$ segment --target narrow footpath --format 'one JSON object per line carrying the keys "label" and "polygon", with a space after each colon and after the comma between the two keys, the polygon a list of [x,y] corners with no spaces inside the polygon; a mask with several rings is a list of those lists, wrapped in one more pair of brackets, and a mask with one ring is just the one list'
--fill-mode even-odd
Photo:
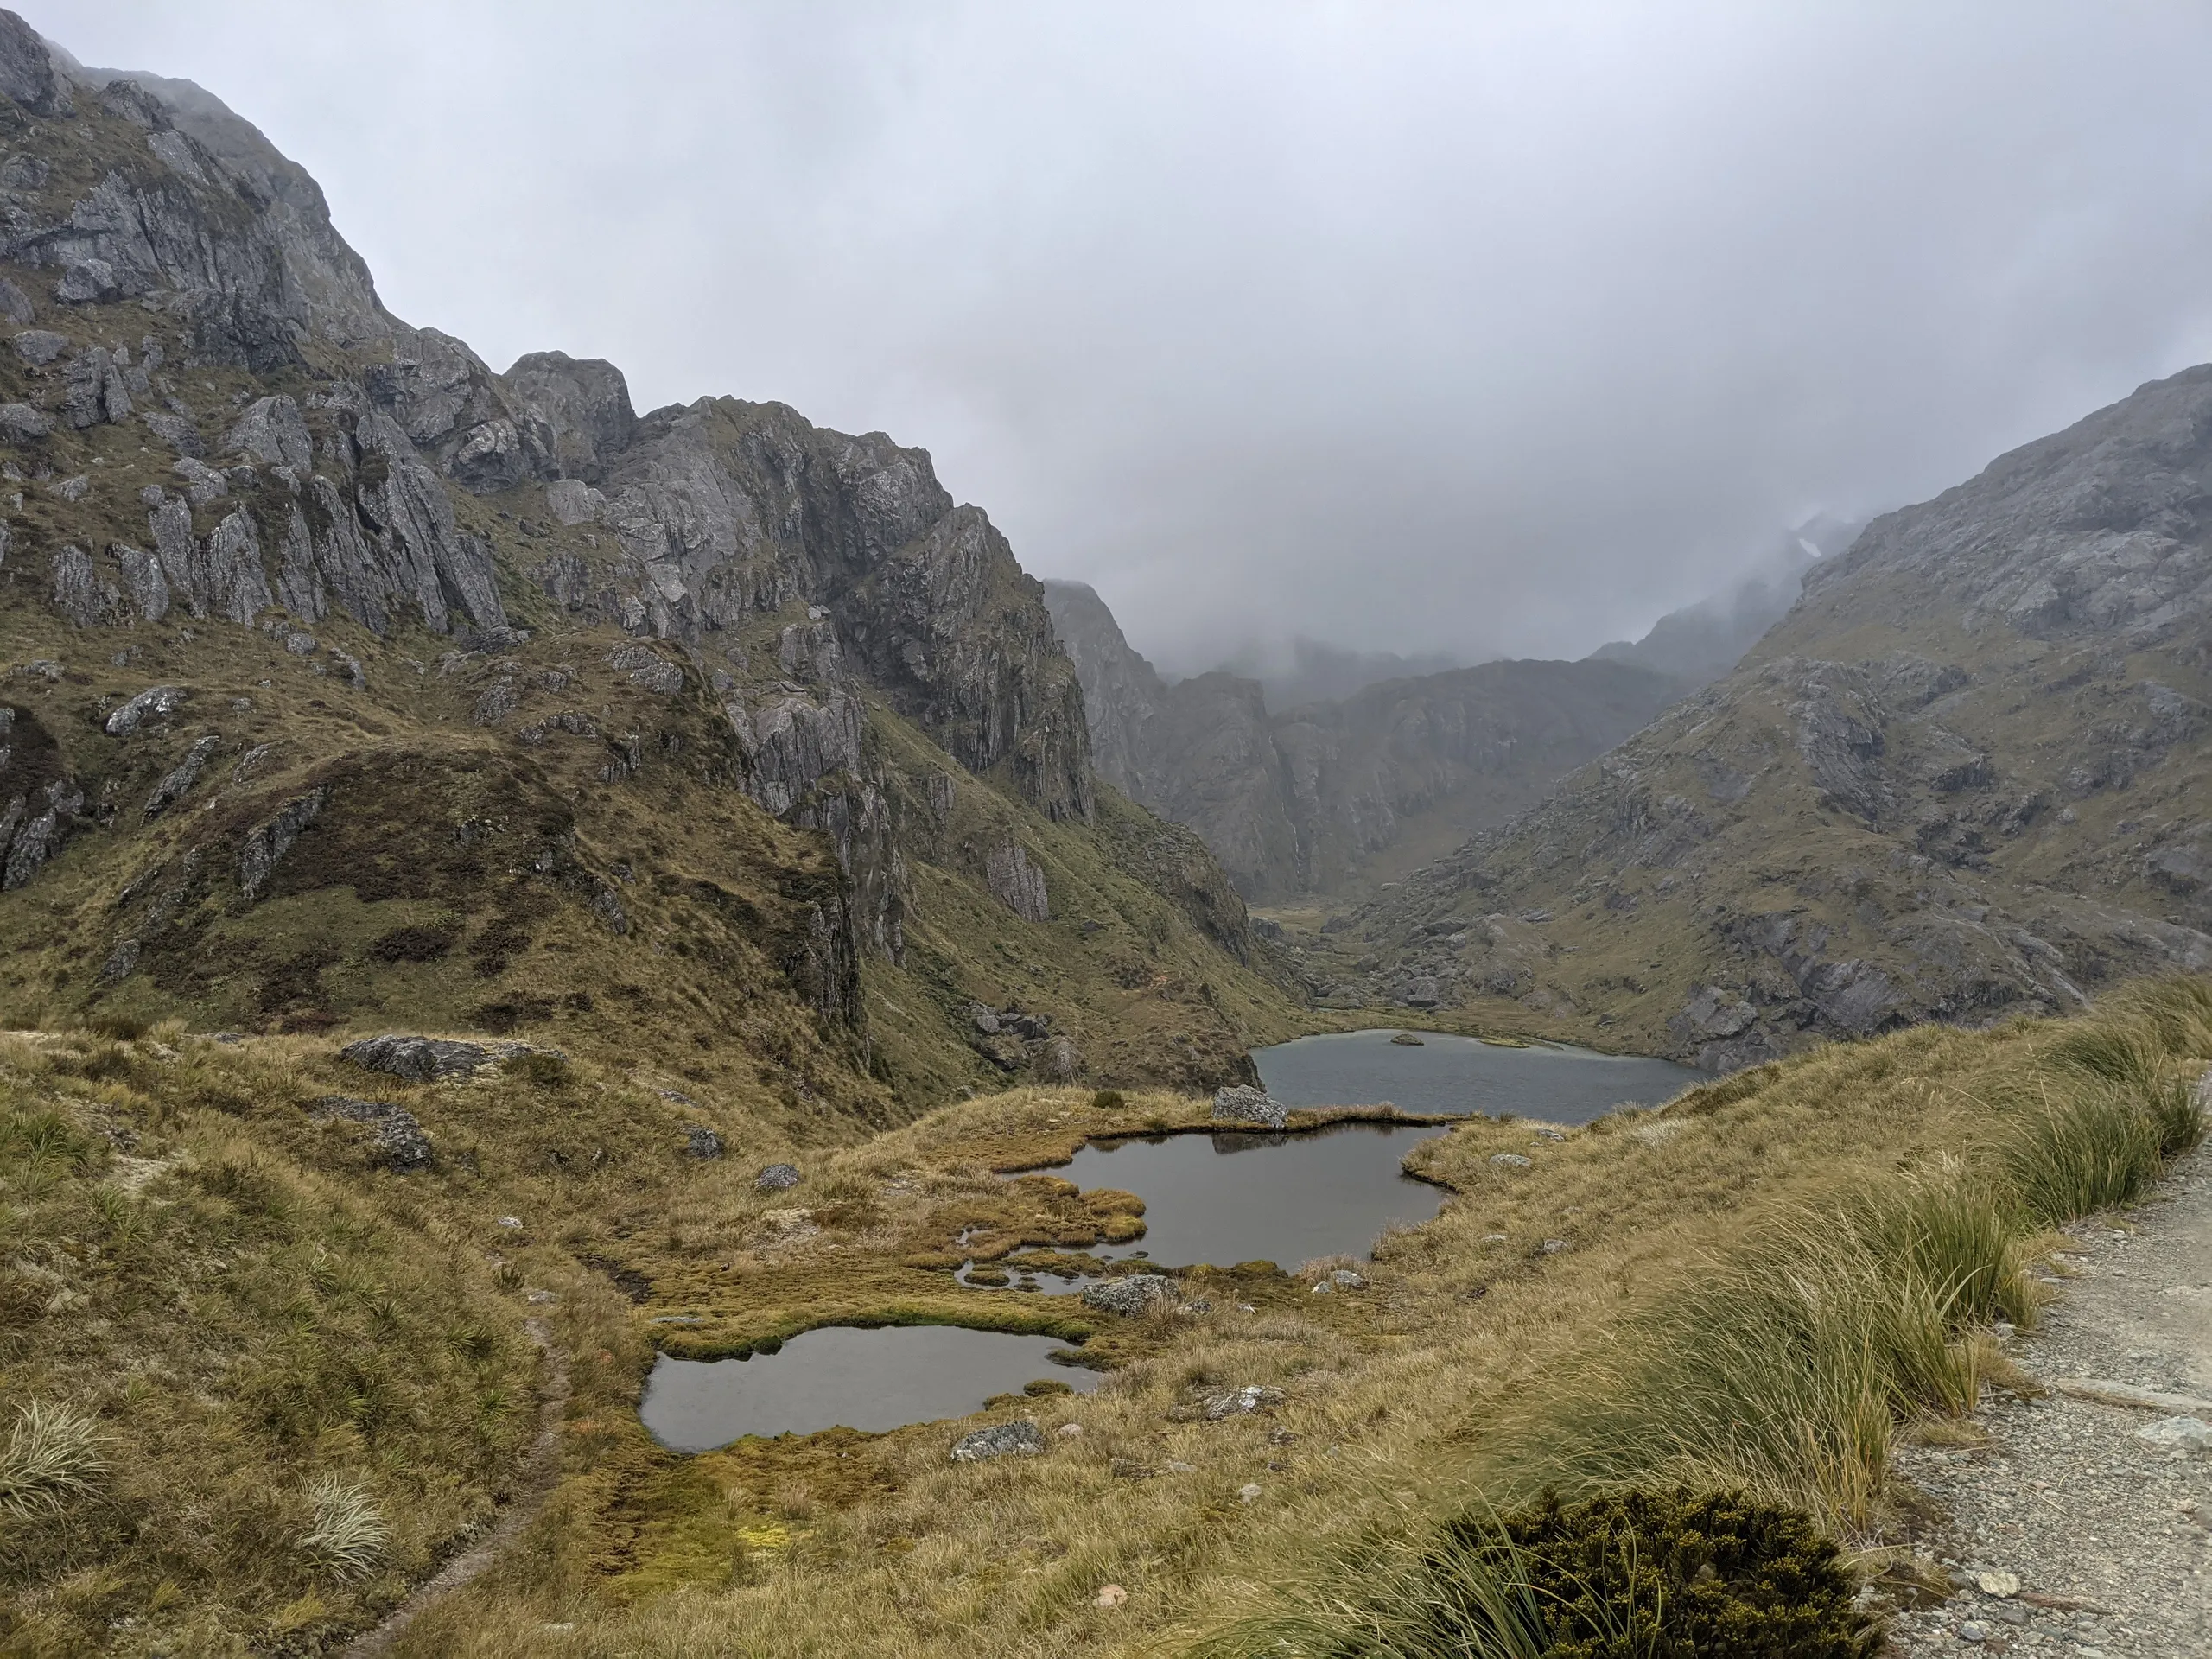
{"label": "narrow footpath", "polygon": [[1897,1458],[1897,1473],[1949,1513],[1929,1541],[1935,1560],[1962,1589],[1947,1602],[1899,1617],[1891,1647],[1899,1655],[2002,1653],[2085,1659],[2212,1659],[2212,1145],[2186,1158],[2139,1207],[2092,1218],[2068,1230],[2074,1243],[2056,1259],[2058,1295],[2035,1332],[2012,1340],[2009,1353],[2049,1391],[2030,1402],[1992,1397],[1974,1420],[1990,1437],[1985,1446],[1909,1448]]}
{"label": "narrow footpath", "polygon": [[376,1627],[355,1638],[343,1650],[344,1659],[378,1659],[390,1651],[408,1626],[427,1609],[481,1574],[537,1516],[557,1480],[559,1471],[559,1431],[570,1390],[567,1354],[555,1344],[543,1320],[525,1319],[524,1328],[546,1359],[545,1394],[541,1405],[539,1428],[518,1467],[516,1488],[489,1531],[421,1585]]}

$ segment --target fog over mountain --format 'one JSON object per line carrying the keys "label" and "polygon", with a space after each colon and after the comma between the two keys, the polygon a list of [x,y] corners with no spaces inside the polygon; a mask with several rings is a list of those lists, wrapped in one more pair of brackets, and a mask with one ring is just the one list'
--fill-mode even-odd
{"label": "fog over mountain", "polygon": [[2197,85],[2212,18],[2183,5],[1514,7],[847,5],[619,8],[410,0],[365,9],[40,0],[27,16],[84,60],[189,77],[230,101],[314,175],[398,315],[471,340],[496,366],[546,346],[622,363],[642,408],[728,390],[930,448],[955,496],[987,504],[1027,568],[1092,583],[1163,671],[1196,673],[1252,641],[1452,658],[1580,657],[1746,575],[1780,525],[1915,500],[2143,381],[2211,355],[2212,121]]}

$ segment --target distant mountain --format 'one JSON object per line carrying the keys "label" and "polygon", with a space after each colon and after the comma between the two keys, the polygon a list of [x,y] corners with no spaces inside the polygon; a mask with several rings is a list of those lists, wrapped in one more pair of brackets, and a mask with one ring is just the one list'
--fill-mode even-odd
{"label": "distant mountain", "polygon": [[1170,683],[1128,645],[1106,604],[1084,584],[1047,581],[1045,601],[1083,686],[1095,764],[1106,781],[1166,817],[1195,829],[1247,897],[1280,899],[1344,893],[1395,875],[1532,804],[1554,779],[1636,729],[1680,691],[1677,681],[1638,666],[1615,663],[1499,662],[1372,683],[1338,701],[1309,701],[1275,714],[1262,682],[1217,671]]}
{"label": "distant mountain", "polygon": [[1461,659],[1449,653],[1432,652],[1407,656],[1388,652],[1358,652],[1300,637],[1282,651],[1272,652],[1254,648],[1239,652],[1217,666],[1217,671],[1259,682],[1271,708],[1283,711],[1309,703],[1341,702],[1376,684],[1448,671],[1465,665]]}
{"label": "distant mountain", "polygon": [[1594,658],[1631,664],[1675,677],[1689,688],[1707,683],[1729,673],[1763,634],[1785,614],[1799,596],[1804,577],[1819,560],[1844,551],[1862,525],[1822,513],[1782,537],[1762,560],[1727,590],[1665,615],[1638,642],[1610,642],[1592,654]]}
{"label": "distant mountain", "polygon": [[1479,836],[1357,916],[1344,963],[1346,995],[1448,1007],[1732,1066],[1784,1052],[1822,1036],[1861,1035],[1929,1018],[1971,1024],[2079,1006],[2097,988],[2128,974],[2212,966],[2212,365],[2153,383],[2060,433],[2016,450],[1936,499],[1876,518],[1847,550],[1812,566],[1801,600],[1730,675],[1676,706],[1512,823]]}

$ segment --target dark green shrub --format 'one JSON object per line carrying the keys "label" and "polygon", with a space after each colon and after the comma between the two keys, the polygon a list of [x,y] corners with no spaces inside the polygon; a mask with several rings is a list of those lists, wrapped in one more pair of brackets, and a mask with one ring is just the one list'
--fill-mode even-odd
{"label": "dark green shrub", "polygon": [[1385,1547],[1312,1596],[1300,1611],[1241,1624],[1200,1646],[1208,1659],[1873,1659],[1884,1633],[1853,1605],[1856,1586],[1833,1544],[1819,1535],[1803,1513],[1732,1494],[1678,1491],[1631,1491],[1566,1504],[1554,1496],[1503,1517],[1469,1514],[1414,1542]]}

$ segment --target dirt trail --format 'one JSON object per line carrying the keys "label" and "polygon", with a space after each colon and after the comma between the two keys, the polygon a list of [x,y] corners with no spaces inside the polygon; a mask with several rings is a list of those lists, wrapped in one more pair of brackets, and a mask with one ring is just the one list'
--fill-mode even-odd
{"label": "dirt trail", "polygon": [[481,1574],[537,1516],[558,1478],[559,1429],[569,1392],[568,1355],[552,1343],[549,1330],[541,1319],[525,1319],[524,1327],[547,1361],[547,1389],[541,1408],[539,1430],[521,1461],[516,1490],[491,1529],[475,1544],[448,1562],[436,1574],[420,1586],[378,1626],[356,1638],[343,1649],[344,1659],[371,1659],[388,1654],[403,1632],[428,1608]]}
{"label": "dirt trail", "polygon": [[2012,1344],[2012,1356],[2053,1391],[2031,1404],[1992,1401],[1976,1416],[1991,1438],[1986,1447],[1909,1449],[1897,1458],[1898,1473],[1952,1512],[1934,1548],[1957,1581],[2001,1573],[2018,1578],[2017,1594],[1991,1594],[1976,1585],[1942,1605],[1900,1618],[1894,1648],[1905,1655],[1994,1653],[2065,1656],[2069,1659],[2208,1659],[2212,1640],[2212,1449],[2184,1450],[2140,1433],[2176,1418],[2212,1419],[2212,1146],[2193,1154],[2137,1209],[2096,1217],[2067,1230],[2075,1243],[2058,1261],[2069,1274],[2037,1332]]}

